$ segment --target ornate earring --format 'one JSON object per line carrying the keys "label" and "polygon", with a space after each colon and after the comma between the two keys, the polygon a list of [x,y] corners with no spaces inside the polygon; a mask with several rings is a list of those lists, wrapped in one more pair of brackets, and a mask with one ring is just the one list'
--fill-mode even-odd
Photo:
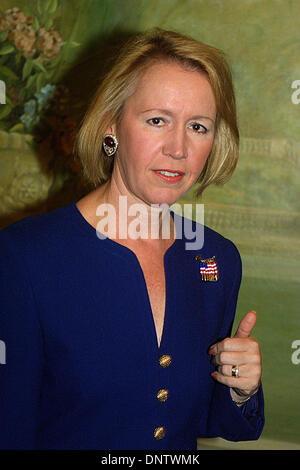
{"label": "ornate earring", "polygon": [[104,137],[103,142],[103,147],[104,151],[107,156],[112,156],[115,154],[118,147],[118,141],[115,135],[110,134],[106,134]]}

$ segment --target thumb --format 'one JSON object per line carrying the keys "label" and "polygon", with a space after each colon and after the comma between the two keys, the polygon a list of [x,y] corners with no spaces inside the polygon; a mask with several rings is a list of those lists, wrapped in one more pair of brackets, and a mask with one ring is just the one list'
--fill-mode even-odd
{"label": "thumb", "polygon": [[252,310],[247,313],[240,322],[234,337],[242,338],[246,338],[250,336],[251,332],[255,325],[257,317],[257,313],[256,312]]}

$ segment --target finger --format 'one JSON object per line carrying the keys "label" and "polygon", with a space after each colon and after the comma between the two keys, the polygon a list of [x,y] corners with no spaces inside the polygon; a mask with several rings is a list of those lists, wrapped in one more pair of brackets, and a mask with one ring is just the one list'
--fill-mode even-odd
{"label": "finger", "polygon": [[210,348],[209,353],[212,355],[217,354],[223,351],[248,351],[255,350],[259,347],[257,341],[253,338],[242,338],[236,337],[230,338],[228,337],[218,343],[217,343]]}
{"label": "finger", "polygon": [[[259,364],[248,364],[246,365],[238,365],[238,369],[239,373],[238,377],[252,378],[256,380],[257,378],[261,376],[261,368]],[[232,365],[226,365],[219,365],[217,366],[218,370],[217,371],[221,374],[230,377],[235,377],[233,376],[232,375]]]}
{"label": "finger", "polygon": [[248,352],[224,351],[220,353],[215,355],[212,362],[215,364],[220,365],[230,365],[237,364],[240,366],[244,364],[256,364],[260,362],[260,356],[257,354],[252,354]]}
{"label": "finger", "polygon": [[[216,371],[223,375],[229,377],[234,377],[232,374],[232,370],[233,366],[231,365],[226,365],[218,365],[218,370]],[[247,377],[249,376],[249,372],[248,367],[243,365],[241,367],[239,364],[238,368],[239,374],[238,378],[243,377]]]}
{"label": "finger", "polygon": [[256,312],[252,310],[247,313],[243,318],[240,323],[234,336],[236,338],[246,338],[250,336],[251,332],[255,325],[257,317],[257,313]]}
{"label": "finger", "polygon": [[210,374],[215,380],[222,384],[226,385],[236,391],[238,390],[242,392],[246,395],[251,394],[259,388],[260,379],[256,380],[250,379],[246,377],[237,377],[239,378],[234,377],[226,376],[216,371]]}
{"label": "finger", "polygon": [[224,375],[217,371],[214,372],[210,374],[214,379],[223,384],[228,386],[229,387],[239,389],[247,389],[249,385],[249,380],[248,378],[240,377],[236,377],[228,376]]}

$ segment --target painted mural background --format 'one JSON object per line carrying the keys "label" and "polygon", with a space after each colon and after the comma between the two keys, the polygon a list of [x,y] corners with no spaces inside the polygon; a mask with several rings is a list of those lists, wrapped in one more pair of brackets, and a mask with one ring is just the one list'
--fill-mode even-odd
{"label": "painted mural background", "polygon": [[[235,174],[224,187],[208,187],[201,201],[205,204],[205,223],[234,241],[241,253],[244,273],[238,305],[236,324],[248,310],[254,309],[259,313],[254,335],[260,342],[263,355],[263,382],[265,394],[266,422],[262,437],[257,443],[233,444],[238,448],[300,448],[300,320],[299,316],[300,284],[300,128],[299,124],[300,112],[300,53],[299,2],[295,0],[48,0],[40,1],[2,0],[0,16],[0,79],[6,88],[0,90],[0,228],[18,219],[58,207],[74,200],[90,190],[80,177],[80,166],[72,154],[72,145],[78,124],[95,89],[107,67],[107,61],[130,34],[156,26],[180,31],[224,50],[232,67],[236,91],[241,139],[240,158]],[[226,446],[225,442],[199,442],[199,446]],[[192,191],[184,197],[184,202],[194,200]]]}

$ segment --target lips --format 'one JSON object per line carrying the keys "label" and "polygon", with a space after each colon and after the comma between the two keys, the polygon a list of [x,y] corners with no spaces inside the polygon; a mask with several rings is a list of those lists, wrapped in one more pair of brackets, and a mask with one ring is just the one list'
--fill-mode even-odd
{"label": "lips", "polygon": [[163,169],[156,169],[153,171],[158,172],[165,172],[173,174],[177,174],[183,176],[184,174],[185,173],[179,170]]}
{"label": "lips", "polygon": [[185,173],[179,170],[163,169],[156,169],[154,170],[153,170],[156,175],[163,180],[170,183],[175,183],[181,180]]}

